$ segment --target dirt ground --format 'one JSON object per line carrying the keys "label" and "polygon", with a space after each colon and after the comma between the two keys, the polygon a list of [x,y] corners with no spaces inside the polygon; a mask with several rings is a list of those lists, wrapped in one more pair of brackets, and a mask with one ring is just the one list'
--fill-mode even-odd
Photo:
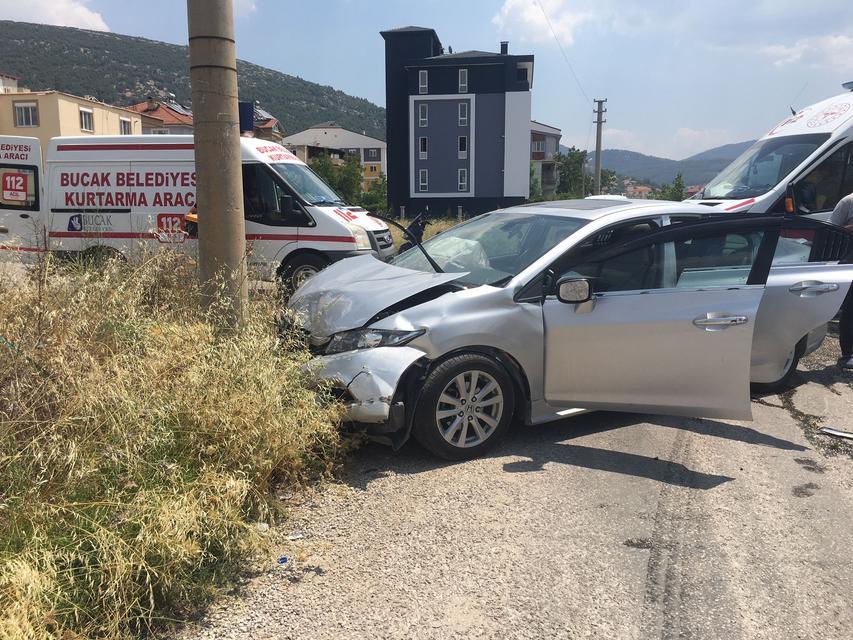
{"label": "dirt ground", "polygon": [[823,348],[800,363],[800,384],[788,393],[753,398],[754,422],[742,422],[596,413],[533,428],[518,427],[490,457],[455,465],[435,460],[412,443],[398,453],[372,444],[355,453],[341,481],[300,500],[285,526],[272,532],[274,547],[234,592],[212,608],[205,618],[180,632],[183,638],[364,638],[700,638],[704,639],[849,638],[853,623],[853,464],[851,444],[816,433],[821,425],[853,430],[853,377],[844,377],[835,366],[838,346],[834,327]]}

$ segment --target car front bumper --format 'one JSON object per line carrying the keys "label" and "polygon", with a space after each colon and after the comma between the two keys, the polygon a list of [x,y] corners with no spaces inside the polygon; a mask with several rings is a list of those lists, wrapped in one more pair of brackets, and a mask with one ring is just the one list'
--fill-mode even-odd
{"label": "car front bumper", "polygon": [[411,366],[426,355],[423,351],[410,347],[382,347],[317,357],[311,360],[308,366],[317,380],[330,384],[345,406],[344,421],[371,426],[373,431],[388,433],[404,428],[405,411],[398,389],[401,379]]}

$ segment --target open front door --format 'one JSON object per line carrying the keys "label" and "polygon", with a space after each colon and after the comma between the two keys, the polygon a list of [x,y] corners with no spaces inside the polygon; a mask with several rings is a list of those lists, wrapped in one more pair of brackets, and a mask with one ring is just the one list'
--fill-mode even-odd
{"label": "open front door", "polygon": [[545,400],[553,406],[742,419],[751,417],[749,392],[751,352],[755,323],[778,231],[755,222],[740,220],[684,224],[651,233],[626,244],[581,256],[568,253],[557,267],[557,276],[588,277],[597,293],[592,301],[577,305],[563,303],[549,295],[543,305],[546,347],[545,370]]}

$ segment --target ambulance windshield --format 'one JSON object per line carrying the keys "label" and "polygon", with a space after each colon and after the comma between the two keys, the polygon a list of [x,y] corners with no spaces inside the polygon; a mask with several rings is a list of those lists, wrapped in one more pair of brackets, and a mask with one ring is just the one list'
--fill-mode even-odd
{"label": "ambulance windshield", "polygon": [[718,175],[695,197],[715,199],[737,199],[757,197],[769,191],[781,182],[809,156],[829,138],[829,134],[818,133],[786,136],[761,140],[752,146]]}
{"label": "ambulance windshield", "polygon": [[286,184],[310,205],[340,205],[345,204],[339,195],[330,187],[315,173],[305,165],[297,163],[276,163],[269,165],[285,180]]}

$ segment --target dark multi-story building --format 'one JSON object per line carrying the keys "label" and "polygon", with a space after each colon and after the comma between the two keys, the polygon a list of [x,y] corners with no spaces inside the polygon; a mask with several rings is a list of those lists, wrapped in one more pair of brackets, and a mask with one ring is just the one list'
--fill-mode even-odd
{"label": "dark multi-story building", "polygon": [[530,55],[509,55],[507,42],[501,43],[501,53],[474,51],[445,53],[436,32],[429,28],[406,27],[382,32],[386,55],[386,118],[388,197],[392,211],[413,215],[429,208],[431,215],[456,215],[460,207],[468,215],[521,203],[529,196],[531,87],[533,80],[534,57]]}

